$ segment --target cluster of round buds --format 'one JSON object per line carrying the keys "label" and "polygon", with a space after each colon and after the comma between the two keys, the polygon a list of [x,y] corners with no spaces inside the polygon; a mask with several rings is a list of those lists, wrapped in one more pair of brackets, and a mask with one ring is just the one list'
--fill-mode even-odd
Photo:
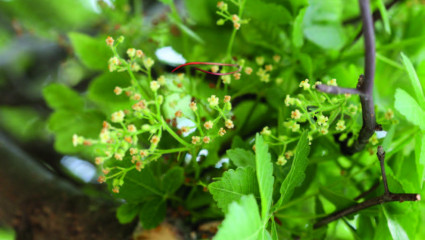
{"label": "cluster of round buds", "polygon": [[328,85],[337,86],[337,82],[336,79],[332,79],[328,81],[327,84]]}
{"label": "cluster of round buds", "polygon": [[291,118],[296,120],[300,119],[302,115],[298,109],[297,109],[291,112]]}
{"label": "cluster of round buds", "polygon": [[301,87],[305,90],[308,90],[310,87],[309,81],[310,80],[306,79],[305,80],[300,82],[299,87]]}
{"label": "cluster of round buds", "polygon": [[285,122],[284,125],[290,129],[293,131],[291,132],[295,132],[299,131],[300,127],[300,126],[297,122],[293,121],[288,121],[290,122]]}
{"label": "cluster of round buds", "polygon": [[212,121],[208,121],[204,123],[204,127],[208,130],[212,128],[213,128],[213,122]]}
{"label": "cluster of round buds", "polygon": [[121,65],[121,62],[118,57],[113,57],[109,59],[108,64],[108,68],[110,72],[112,72],[118,69],[118,66]]}
{"label": "cluster of round buds", "polygon": [[134,48],[131,48],[127,49],[127,54],[130,58],[134,58],[136,54],[136,49]]}
{"label": "cluster of round buds", "polygon": [[149,69],[154,65],[154,60],[150,58],[147,58],[143,60],[143,63],[146,68]]}
{"label": "cluster of round buds", "polygon": [[320,126],[325,126],[327,125],[328,117],[327,117],[323,115],[319,115],[317,119],[317,124]]}
{"label": "cluster of round buds", "polygon": [[114,122],[118,123],[119,122],[123,122],[125,114],[124,113],[121,109],[120,111],[119,111],[112,113],[111,117],[111,121]]}
{"label": "cluster of round buds", "polygon": [[323,126],[319,128],[319,132],[323,135],[326,135],[328,132],[328,127],[327,126]]}
{"label": "cluster of round buds", "polygon": [[288,151],[284,153],[285,158],[289,160],[293,155],[294,157],[294,155],[293,151]]}
{"label": "cluster of round buds", "polygon": [[159,143],[160,139],[157,135],[155,135],[151,138],[150,142],[154,145],[157,145]]}
{"label": "cluster of round buds", "polygon": [[192,111],[197,111],[197,106],[196,102],[192,101],[189,106]]}
{"label": "cluster of round buds", "polygon": [[209,98],[208,99],[208,100],[210,107],[214,107],[218,106],[219,100],[219,98],[214,95],[213,95]]}
{"label": "cluster of round buds", "polygon": [[113,46],[114,40],[112,37],[108,36],[106,39],[106,44],[111,47]]}
{"label": "cluster of round buds", "polygon": [[226,121],[225,119],[225,124],[226,128],[230,129],[234,128],[234,124],[232,120],[228,119]]}
{"label": "cluster of round buds", "polygon": [[197,144],[201,141],[201,138],[198,136],[192,136],[192,144],[196,145]]}
{"label": "cluster of round buds", "polygon": [[284,156],[279,156],[276,163],[277,165],[284,166],[287,162],[287,161]]}
{"label": "cluster of round buds", "polygon": [[206,144],[210,143],[211,140],[209,136],[204,136],[202,140],[202,141]]}
{"label": "cluster of round buds", "polygon": [[114,92],[116,95],[120,95],[122,92],[122,88],[121,88],[117,86],[116,86],[114,90]]}
{"label": "cluster of round buds", "polygon": [[267,125],[266,128],[265,126],[261,132],[262,135],[267,136],[271,135],[271,131]]}
{"label": "cluster of round buds", "polygon": [[274,54],[273,59],[276,63],[280,62],[281,56],[277,55],[275,55]]}
{"label": "cluster of round buds", "polygon": [[341,131],[345,130],[346,126],[345,125],[345,121],[343,120],[339,120],[336,125],[336,130]]}
{"label": "cluster of round buds", "polygon": [[159,85],[158,81],[151,81],[150,83],[150,87],[152,91],[156,92],[160,87],[160,83]]}
{"label": "cluster of round buds", "polygon": [[251,74],[253,71],[254,70],[250,67],[246,67],[244,71],[247,75],[251,75]]}
{"label": "cluster of round buds", "polygon": [[286,106],[294,105],[295,103],[295,99],[290,97],[290,95],[286,95],[285,101],[284,101]]}
{"label": "cluster of round buds", "polygon": [[235,80],[239,80],[241,76],[241,73],[237,72],[238,73],[234,73],[233,76],[235,79]]}
{"label": "cluster of round buds", "polygon": [[220,2],[217,2],[217,6],[219,9],[219,10],[223,11],[227,11],[228,5],[222,1],[218,1]]}
{"label": "cluster of round buds", "polygon": [[72,138],[72,142],[74,147],[75,147],[84,143],[84,138],[81,136],[76,135],[78,134],[74,134]]}
{"label": "cluster of round buds", "polygon": [[220,128],[218,133],[220,136],[224,136],[226,134],[226,130],[224,128]]}
{"label": "cluster of round buds", "polygon": [[211,67],[211,72],[216,73],[219,71],[219,67],[215,65]]}
{"label": "cluster of round buds", "polygon": [[385,119],[390,120],[394,117],[394,113],[392,109],[388,109],[385,113]]}
{"label": "cluster of round buds", "polygon": [[229,75],[226,75],[222,76],[223,85],[224,84],[230,84],[231,82],[231,77]]}
{"label": "cluster of round buds", "polygon": [[235,14],[233,15],[232,16],[232,21],[235,29],[237,30],[239,29],[241,25],[240,22],[240,18]]}

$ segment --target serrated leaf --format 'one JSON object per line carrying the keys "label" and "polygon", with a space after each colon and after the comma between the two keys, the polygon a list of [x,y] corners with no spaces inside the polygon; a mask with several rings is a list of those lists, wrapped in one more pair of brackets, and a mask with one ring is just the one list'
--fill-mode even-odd
{"label": "serrated leaf", "polygon": [[118,207],[116,214],[117,218],[121,224],[124,224],[132,222],[139,212],[139,209],[137,205],[133,204],[126,203]]}
{"label": "serrated leaf", "polygon": [[238,148],[234,149],[231,149],[226,152],[230,159],[238,168],[245,167],[252,167],[254,170],[255,168],[255,155],[250,151],[244,149]]}
{"label": "serrated leaf", "polygon": [[174,167],[170,169],[169,169],[163,177],[162,183],[163,189],[165,193],[172,194],[183,184],[184,178],[184,172],[183,168],[179,167]]}
{"label": "serrated leaf", "polygon": [[401,89],[397,89],[395,95],[395,101],[394,105],[397,110],[404,116],[405,116],[408,121],[415,125],[420,127],[423,130],[425,130],[425,113],[415,100],[411,97],[408,93]]}
{"label": "serrated leaf", "polygon": [[98,70],[107,70],[108,60],[112,55],[111,51],[107,46],[103,39],[96,39],[84,34],[75,32],[68,33],[71,43],[76,54],[85,66],[91,69]]}
{"label": "serrated leaf", "polygon": [[236,171],[232,169],[225,172],[219,181],[211,183],[208,188],[213,197],[217,203],[217,206],[223,210],[223,212],[226,212],[229,204],[240,199],[244,195],[252,194],[255,196],[259,196],[259,191],[256,177],[255,173],[253,169],[248,167],[249,168],[237,168]]}
{"label": "serrated leaf", "polygon": [[164,220],[166,212],[166,202],[161,198],[155,198],[153,199],[148,201],[144,203],[139,213],[139,217],[141,222],[144,229],[151,229],[156,227],[157,226]]}
{"label": "serrated leaf", "polygon": [[294,159],[292,163],[291,168],[287,176],[283,182],[280,189],[281,196],[277,204],[277,208],[288,202],[293,193],[295,188],[301,184],[304,180],[305,176],[305,170],[308,164],[308,159],[307,157],[310,151],[310,146],[309,148],[307,136],[309,134],[305,131],[301,136],[299,141],[296,147]]}
{"label": "serrated leaf", "polygon": [[229,240],[233,239],[244,240],[270,239],[270,236],[265,229],[260,217],[257,203],[253,195],[249,195],[247,196],[243,196],[238,202],[234,202],[229,205],[228,214],[226,214],[225,218],[222,224],[219,228],[219,230],[213,240]]}
{"label": "serrated leaf", "polygon": [[300,10],[297,16],[294,21],[292,32],[292,42],[295,47],[300,48],[304,43],[303,26],[303,22],[304,16],[306,12],[306,8]]}
{"label": "serrated leaf", "polygon": [[53,83],[43,88],[43,95],[49,107],[57,110],[61,109],[82,110],[84,106],[84,100],[77,92],[62,84]]}
{"label": "serrated leaf", "polygon": [[255,156],[256,158],[256,172],[257,178],[261,199],[261,206],[262,218],[264,222],[268,221],[270,206],[271,206],[273,190],[274,179],[273,174],[273,165],[271,161],[271,157],[268,151],[268,146],[264,141],[262,136],[257,133],[255,142],[256,152]]}
{"label": "serrated leaf", "polygon": [[123,88],[130,86],[130,81],[128,77],[123,73],[104,73],[93,80],[90,84],[88,90],[88,98],[99,105],[108,114],[120,110],[125,109],[129,109],[131,106],[131,102],[128,96],[123,93],[118,96],[113,92],[116,86]]}
{"label": "serrated leaf", "polygon": [[[162,198],[165,194],[161,191],[160,184],[160,180],[153,175],[152,168],[153,163],[149,163],[141,172],[134,170],[129,171],[126,175],[124,179],[124,184],[120,188],[119,193],[114,195],[119,198],[125,199],[127,202],[138,203],[145,201],[147,198],[157,196]],[[112,183],[109,181],[107,181],[109,189],[112,189]]]}
{"label": "serrated leaf", "polygon": [[54,112],[50,117],[48,121],[48,127],[55,135],[55,141],[54,145],[56,150],[61,153],[75,153],[80,151],[84,148],[82,146],[74,147],[72,143],[72,136],[75,134],[89,138],[97,138],[100,131],[102,127],[102,122],[104,119],[103,115],[96,111],[87,111],[81,112],[70,110],[60,110]]}
{"label": "serrated leaf", "polygon": [[422,86],[420,81],[412,64],[408,57],[403,53],[401,53],[402,59],[407,72],[408,72],[409,78],[416,96],[417,101],[424,111],[425,111],[425,98]]}

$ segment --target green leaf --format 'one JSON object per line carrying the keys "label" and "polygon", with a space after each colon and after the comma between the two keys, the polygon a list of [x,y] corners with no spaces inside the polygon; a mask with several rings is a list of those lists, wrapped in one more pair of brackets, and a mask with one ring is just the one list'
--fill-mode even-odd
{"label": "green leaf", "polygon": [[84,34],[75,32],[68,33],[70,40],[76,54],[85,66],[91,69],[96,70],[107,70],[108,63],[108,59],[112,56],[112,52],[107,46],[103,39],[96,39]]}
{"label": "green leaf", "polygon": [[250,151],[244,149],[238,148],[234,149],[231,149],[226,152],[230,159],[238,168],[245,167],[252,167],[254,170],[255,168],[255,155]]}
{"label": "green leaf", "polygon": [[139,218],[141,222],[144,229],[151,229],[156,227],[157,226],[164,220],[166,212],[166,202],[161,198],[155,198],[151,200],[150,200],[143,204],[143,205],[139,213]]}
{"label": "green leaf", "polygon": [[163,177],[162,185],[165,192],[169,194],[173,194],[183,183],[184,179],[184,171],[182,167],[174,167],[170,169],[169,169]]}
{"label": "green leaf", "polygon": [[402,240],[409,240],[409,238],[406,232],[396,219],[390,214],[384,205],[381,205],[383,211],[387,220],[388,227],[393,238],[393,239]]}
{"label": "green leaf", "polygon": [[352,206],[356,204],[356,202],[340,194],[334,192],[324,187],[320,187],[320,192],[323,196],[325,198],[333,204],[336,208],[338,210],[344,209],[350,206]]}
{"label": "green leaf", "polygon": [[304,16],[306,12],[306,8],[300,10],[297,16],[294,21],[293,25],[292,34],[292,41],[293,45],[297,48],[300,48],[304,43],[303,26],[303,22]]}
{"label": "green leaf", "polygon": [[305,170],[308,164],[308,159],[307,157],[309,153],[310,149],[307,138],[308,132],[303,132],[298,143],[296,147],[294,159],[292,163],[291,168],[287,176],[283,182],[280,189],[281,196],[277,204],[277,208],[288,202],[293,193],[295,188],[301,184],[304,180],[305,176]]}
{"label": "green leaf", "polygon": [[244,17],[252,19],[254,21],[270,23],[281,25],[286,24],[292,20],[291,14],[284,6],[272,3],[267,3],[261,0],[250,0],[246,1],[245,10],[245,15]]}
{"label": "green leaf", "polygon": [[243,195],[253,194],[255,196],[259,196],[259,191],[256,177],[255,173],[253,169],[248,167],[249,168],[237,168],[236,171],[232,169],[225,172],[219,181],[211,183],[208,188],[214,199],[217,203],[217,206],[223,210],[223,212],[226,212],[228,208],[228,205],[234,201],[238,201]]}
{"label": "green leaf", "polygon": [[54,83],[47,86],[43,89],[43,95],[49,107],[56,110],[61,109],[79,110],[83,109],[84,105],[84,101],[82,97],[78,93],[66,86],[61,84]]}
{"label": "green leaf", "polygon": [[133,220],[137,215],[139,211],[137,205],[133,204],[126,203],[126,204],[121,205],[117,210],[116,214],[117,218],[121,224],[124,224],[132,222]]}
{"label": "green leaf", "polygon": [[256,201],[253,195],[243,196],[239,202],[234,202],[229,205],[228,214],[226,214],[225,218],[222,224],[219,228],[219,230],[213,240],[233,240],[231,239],[246,240],[270,239],[270,236],[266,230],[264,229],[265,225],[261,221],[258,206]]}
{"label": "green leaf", "polygon": [[391,29],[389,20],[386,7],[385,8],[384,0],[377,0],[379,12],[381,13],[382,18],[384,25],[385,31],[389,34],[391,34]]}
{"label": "green leaf", "polygon": [[411,62],[407,56],[403,53],[401,53],[402,59],[407,72],[408,72],[409,78],[416,96],[417,101],[424,111],[425,111],[425,98],[421,83]]}
{"label": "green leaf", "polygon": [[256,170],[257,178],[261,199],[261,204],[262,216],[263,222],[267,222],[269,218],[269,212],[272,200],[273,188],[274,181],[273,172],[273,165],[271,161],[271,157],[268,151],[268,145],[264,141],[263,137],[257,133],[256,137],[255,146],[256,150],[255,154],[256,160]]}
{"label": "green leaf", "polygon": [[[134,170],[129,171],[126,175],[124,179],[124,184],[121,186],[118,194],[115,194],[116,197],[124,199],[128,202],[137,203],[145,201],[147,198],[156,196],[162,198],[165,194],[161,191],[160,184],[160,180],[154,176],[152,171],[153,163],[149,163],[141,172]],[[109,188],[113,189],[112,188],[112,181],[107,181]]]}
{"label": "green leaf", "polygon": [[128,96],[123,93],[118,96],[113,92],[116,86],[123,88],[130,86],[130,81],[128,77],[123,73],[104,73],[93,80],[90,84],[88,90],[88,98],[99,105],[108,114],[120,110],[125,109],[129,109],[131,106],[131,102]]}
{"label": "green leaf", "polygon": [[393,149],[389,149],[391,143],[394,137],[396,126],[397,125],[392,125],[390,129],[387,133],[387,135],[386,135],[382,144],[383,148],[387,153],[391,151]]}
{"label": "green leaf", "polygon": [[341,49],[344,45],[346,41],[346,36],[341,25],[335,24],[313,24],[315,25],[306,26],[304,29],[304,33],[306,38],[315,44],[324,49],[332,49],[337,50]]}
{"label": "green leaf", "polygon": [[102,127],[102,121],[104,120],[104,116],[98,112],[94,111],[86,111],[82,112],[67,110],[60,110],[54,112],[50,117],[48,121],[48,127],[55,135],[55,141],[54,145],[56,150],[61,153],[75,153],[80,151],[88,147],[82,146],[74,147],[72,143],[72,136],[75,134],[89,138],[97,138],[99,134]]}
{"label": "green leaf", "polygon": [[419,179],[420,185],[421,190],[423,186],[423,182],[422,179],[424,179],[425,173],[424,168],[425,170],[425,132],[420,133],[422,134],[417,134],[416,136],[415,151],[415,155],[416,163]]}
{"label": "green leaf", "polygon": [[277,240],[279,239],[277,230],[276,223],[272,217],[272,223],[271,234],[272,240]]}
{"label": "green leaf", "polygon": [[415,100],[411,97],[408,93],[401,89],[397,89],[395,95],[395,101],[394,105],[397,110],[404,116],[405,116],[408,121],[415,125],[420,127],[423,130],[425,130],[425,113]]}

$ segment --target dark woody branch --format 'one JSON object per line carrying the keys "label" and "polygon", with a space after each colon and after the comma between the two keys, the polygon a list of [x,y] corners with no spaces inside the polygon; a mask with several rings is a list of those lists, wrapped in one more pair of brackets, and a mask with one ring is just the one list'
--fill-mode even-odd
{"label": "dark woody branch", "polygon": [[396,201],[400,202],[407,201],[419,201],[421,198],[419,194],[391,193],[389,190],[386,177],[384,159],[385,161],[385,153],[382,146],[378,146],[377,156],[380,162],[382,176],[384,187],[384,194],[376,198],[370,199],[358,204],[336,212],[326,217],[319,220],[313,227],[318,228],[343,217],[355,213],[359,211],[376,205],[381,204],[388,202],[392,202]]}
{"label": "dark woody branch", "polygon": [[327,93],[336,94],[349,93],[354,94],[358,94],[361,102],[363,123],[362,128],[357,139],[352,146],[349,146],[345,143],[341,144],[341,148],[343,153],[350,155],[362,150],[367,143],[369,139],[373,134],[377,126],[373,98],[373,92],[375,68],[375,41],[373,20],[371,13],[369,0],[359,0],[360,9],[363,22],[363,28],[365,48],[365,74],[360,76],[356,88],[342,88],[334,86],[332,87],[325,85],[320,85],[316,86],[317,90]]}

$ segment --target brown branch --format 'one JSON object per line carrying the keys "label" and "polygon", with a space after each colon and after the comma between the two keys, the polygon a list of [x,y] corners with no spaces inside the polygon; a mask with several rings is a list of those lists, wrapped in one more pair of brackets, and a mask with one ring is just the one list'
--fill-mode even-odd
{"label": "brown branch", "polygon": [[407,201],[418,201],[422,198],[419,194],[399,193],[391,193],[389,190],[386,177],[384,160],[385,158],[385,153],[382,146],[378,146],[377,156],[380,162],[381,171],[383,180],[384,188],[384,194],[378,197],[371,199],[367,200],[363,202],[334,213],[326,217],[321,219],[316,223],[314,224],[313,228],[318,228],[343,217],[357,212],[370,207],[388,202],[392,202],[396,201],[400,202]]}
{"label": "brown branch", "polygon": [[346,142],[341,144],[341,149],[344,154],[351,155],[363,149],[374,132],[376,127],[376,121],[373,98],[373,92],[375,69],[375,41],[373,21],[371,13],[369,0],[359,0],[360,7],[363,23],[363,28],[365,48],[365,76],[361,75],[359,78],[358,83],[356,88],[350,89],[337,87],[327,88],[321,85],[316,86],[318,90],[321,91],[334,94],[351,92],[359,95],[361,103],[363,123],[362,128],[357,139],[352,146],[348,146]]}
{"label": "brown branch", "polygon": [[8,225],[14,228],[18,239],[118,239],[128,239],[132,232],[134,226],[128,225],[120,225],[115,216],[116,205],[112,202],[107,200],[90,198],[79,189],[58,177],[40,165],[21,150],[0,132],[0,222]]}

